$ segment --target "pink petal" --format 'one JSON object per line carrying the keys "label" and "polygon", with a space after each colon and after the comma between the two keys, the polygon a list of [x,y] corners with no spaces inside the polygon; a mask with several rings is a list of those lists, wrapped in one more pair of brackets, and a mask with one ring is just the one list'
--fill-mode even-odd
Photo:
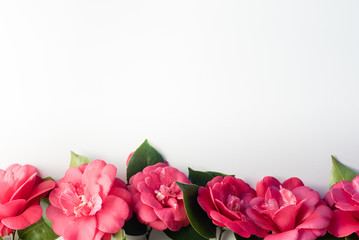
{"label": "pink petal", "polygon": [[21,199],[27,199],[35,183],[37,175],[37,172],[35,172],[18,188],[17,189],[10,199],[10,200]]}
{"label": "pink petal", "polygon": [[208,189],[203,187],[200,187],[198,191],[198,196],[197,200],[199,204],[204,210],[207,214],[208,214],[210,210],[214,210],[215,208],[214,204],[213,203]]}
{"label": "pink petal", "polygon": [[288,231],[281,233],[272,234],[268,235],[263,239],[266,240],[297,240],[299,235],[297,229],[293,229],[295,230]]}
{"label": "pink petal", "polygon": [[82,173],[78,168],[74,167],[70,167],[66,172],[64,178],[68,182],[70,182],[75,185],[77,184],[81,185],[82,183]]}
{"label": "pink petal", "polygon": [[279,188],[280,184],[281,185],[279,181],[276,178],[267,176],[268,177],[264,177],[262,181],[257,182],[256,188],[257,196],[264,197],[266,193],[268,188],[271,186],[273,186]]}
{"label": "pink petal", "polygon": [[274,223],[271,219],[267,218],[266,218],[257,211],[252,208],[245,209],[248,216],[255,224],[264,229],[268,231],[277,232],[279,232]]}
{"label": "pink petal", "polygon": [[224,205],[224,203],[217,200],[215,200],[216,202],[217,207],[219,208],[219,212],[223,215],[227,217],[232,220],[240,220],[241,218],[241,214],[240,212],[236,212],[229,209]]}
{"label": "pink petal", "polygon": [[297,206],[295,205],[291,205],[284,207],[277,211],[274,216],[273,219],[273,220],[281,232],[289,231],[290,230],[294,229],[295,225],[296,218]]}
{"label": "pink petal", "polygon": [[149,226],[157,230],[160,230],[161,231],[166,229],[167,227],[167,226],[163,221],[158,219],[159,220],[157,220],[147,223]]}
{"label": "pink petal", "polygon": [[251,235],[241,227],[241,221],[235,222],[234,222],[226,217],[215,211],[211,211],[210,214],[211,218],[216,221],[223,223],[226,227],[230,228],[231,230],[244,237],[248,238]]}
{"label": "pink petal", "polygon": [[0,219],[1,219],[14,216],[18,214],[21,210],[25,206],[26,202],[24,199],[18,199],[4,204],[0,204]]}
{"label": "pink petal", "polygon": [[298,178],[294,177],[288,179],[282,183],[282,187],[287,189],[289,190],[293,190],[295,188],[300,186],[304,186],[303,182]]}
{"label": "pink petal", "polygon": [[47,180],[49,181],[44,181],[40,183],[33,188],[31,196],[28,198],[27,202],[29,202],[36,197],[37,197],[45,193],[46,193],[55,187],[55,182],[51,180]]}
{"label": "pink petal", "polygon": [[115,233],[119,231],[122,227],[124,223],[124,220],[128,218],[129,212],[129,207],[127,203],[122,199],[118,197],[111,195],[109,195],[105,200],[102,206],[102,209],[96,214],[97,222],[97,228],[102,231],[104,232],[111,233]]}
{"label": "pink petal", "polygon": [[73,219],[65,230],[64,239],[75,240],[90,240],[94,238],[96,233],[96,219],[93,215],[92,217],[83,217],[73,218]]}
{"label": "pink petal", "polygon": [[65,232],[65,229],[69,228],[74,226],[70,225],[69,224],[74,221],[72,220],[76,217],[72,216],[66,216],[61,209],[54,207],[51,205],[47,207],[46,214],[50,221],[52,221],[52,226],[55,233],[60,236],[64,236]]}
{"label": "pink petal", "polygon": [[165,222],[170,221],[174,221],[174,213],[173,215],[174,209],[170,208],[163,208],[161,209],[154,209],[154,211],[159,218]]}
{"label": "pink petal", "polygon": [[343,211],[339,210],[334,210],[333,213],[333,217],[331,221],[330,225],[328,228],[328,232],[337,237],[344,237],[349,235],[355,232],[359,231],[359,221],[356,219],[348,212]]}
{"label": "pink petal", "polygon": [[158,219],[157,215],[155,214],[153,208],[149,207],[149,206],[142,203],[139,199],[139,194],[135,194],[137,195],[134,195],[134,209],[137,214],[139,220],[143,222],[148,223],[154,221]]}
{"label": "pink petal", "polygon": [[101,187],[101,191],[102,189],[100,196],[104,199],[107,195],[111,188],[116,175],[117,169],[114,165],[110,164],[106,164],[104,161],[100,160],[94,160],[88,164],[82,176],[82,183],[86,185],[93,184],[99,184]]}
{"label": "pink petal", "polygon": [[310,229],[326,229],[329,225],[333,215],[332,210],[328,207],[324,205],[319,205],[315,210],[303,223],[296,227],[299,229],[301,228]]}
{"label": "pink petal", "polygon": [[318,236],[311,230],[310,230],[303,229],[299,230],[299,233],[298,240],[313,240],[317,239]]}
{"label": "pink petal", "polygon": [[19,215],[12,217],[6,218],[1,221],[3,224],[9,228],[16,229],[23,229],[39,221],[42,215],[42,209],[40,205],[30,205],[24,212]]}
{"label": "pink petal", "polygon": [[131,193],[127,190],[123,188],[117,187],[112,187],[109,193],[109,195],[114,195],[119,197],[126,201],[129,206],[131,206],[133,201]]}

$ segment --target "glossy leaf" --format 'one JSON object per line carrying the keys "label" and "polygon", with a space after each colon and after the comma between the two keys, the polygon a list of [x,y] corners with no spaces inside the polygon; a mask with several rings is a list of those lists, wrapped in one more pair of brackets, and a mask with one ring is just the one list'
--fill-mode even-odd
{"label": "glossy leaf", "polygon": [[187,226],[182,228],[178,231],[171,231],[168,229],[164,230],[164,233],[169,237],[174,240],[189,240],[187,239],[196,240],[204,240],[209,239],[203,237],[198,233],[195,231],[191,225],[189,225]]}
{"label": "glossy leaf", "polygon": [[140,146],[133,154],[130,159],[127,168],[127,182],[134,175],[139,172],[140,172],[146,167],[160,162],[164,163],[164,160],[161,154],[149,144],[147,140],[145,140]]}
{"label": "glossy leaf", "polygon": [[199,234],[205,238],[215,238],[216,234],[216,227],[208,217],[206,212],[201,208],[197,201],[198,192],[199,186],[194,184],[185,184],[176,182],[181,189],[183,195],[183,199],[187,215],[192,226]]}
{"label": "glossy leaf", "polygon": [[42,217],[38,222],[34,224],[29,226],[29,227],[22,230],[18,230],[18,232],[19,240],[54,240],[58,238],[59,236],[55,234],[51,228],[47,225],[43,219]]}
{"label": "glossy leaf", "polygon": [[70,167],[77,167],[81,165],[82,164],[86,164],[90,163],[90,161],[87,157],[80,155],[77,154],[71,151],[71,158]]}
{"label": "glossy leaf", "polygon": [[207,183],[217,176],[227,176],[227,175],[222,173],[210,171],[206,172],[201,171],[197,171],[190,168],[188,168],[188,173],[189,171],[188,177],[191,182],[197,185],[205,187]]}
{"label": "glossy leaf", "polygon": [[111,240],[126,240],[126,235],[124,230],[122,228],[120,231],[116,233],[111,235]]}
{"label": "glossy leaf", "polygon": [[214,177],[214,176],[207,172],[197,171],[194,170],[190,168],[188,168],[188,177],[191,182],[196,185],[205,187],[207,183],[207,182],[211,181]]}
{"label": "glossy leaf", "polygon": [[42,217],[45,223],[52,229],[52,223],[47,217],[46,212],[47,208],[50,204],[50,202],[48,198],[40,198],[40,206],[42,207],[43,211]]}
{"label": "glossy leaf", "polygon": [[126,234],[133,236],[138,236],[143,235],[147,233],[147,227],[146,225],[139,222],[135,213],[133,213],[133,216],[129,220],[125,222],[123,229],[125,230]]}
{"label": "glossy leaf", "polygon": [[348,167],[344,165],[332,156],[332,169],[330,177],[330,189],[334,184],[343,180],[348,181],[352,181],[358,174],[352,170]]}

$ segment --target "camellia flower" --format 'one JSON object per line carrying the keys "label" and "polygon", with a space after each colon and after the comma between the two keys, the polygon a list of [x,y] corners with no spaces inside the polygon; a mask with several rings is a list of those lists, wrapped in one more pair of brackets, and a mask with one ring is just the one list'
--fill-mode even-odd
{"label": "camellia flower", "polygon": [[198,202],[212,220],[215,225],[222,227],[227,227],[237,234],[247,238],[252,234],[262,237],[266,235],[266,231],[257,227],[246,215],[246,210],[249,206],[250,200],[256,197],[256,192],[246,183],[243,180],[235,178],[231,176],[217,176],[207,183],[206,187],[200,187],[198,193]]}
{"label": "camellia flower", "polygon": [[54,188],[55,182],[51,180],[43,181],[38,175],[37,169],[30,165],[26,165],[22,166],[18,164],[13,164],[6,169],[5,171],[0,169],[0,236],[4,237],[16,230],[23,229],[40,220],[43,212],[41,207],[39,204],[39,196],[46,196],[49,191]]}
{"label": "camellia flower", "polygon": [[347,236],[355,232],[359,237],[359,176],[356,176],[351,182],[347,181],[341,181],[333,185],[329,192],[325,195],[325,199],[330,206],[334,208],[332,221],[328,229],[330,233],[337,237],[342,237]]}
{"label": "camellia flower", "polygon": [[304,185],[300,179],[296,178],[291,178],[285,181],[281,184],[278,180],[272,177],[266,177],[257,183],[257,197],[252,199],[250,202],[251,207],[247,209],[247,214],[258,226],[271,233],[263,239],[268,240],[311,240],[324,235],[332,217],[332,211],[320,197],[319,193]]}
{"label": "camellia flower", "polygon": [[181,227],[189,225],[189,221],[186,214],[184,206],[182,193],[175,181],[187,184],[191,183],[190,182],[184,173],[163,163],[159,163],[146,167],[140,172],[130,178],[128,187],[133,196],[134,204],[134,210],[137,214],[138,220],[143,223],[148,225],[153,228],[159,230],[163,230],[168,228],[172,231],[178,231]]}
{"label": "camellia flower", "polygon": [[66,240],[88,240],[111,239],[111,234],[120,231],[123,226],[125,221],[131,217],[132,213],[131,208],[132,198],[123,181],[115,177],[117,169],[113,164],[107,164],[101,160],[95,160],[87,164],[81,164],[78,168],[72,167],[67,170],[64,177],[58,181],[54,190],[50,193],[49,198],[51,204],[47,209],[46,213],[48,217],[53,223],[53,229],[55,233],[61,236]]}

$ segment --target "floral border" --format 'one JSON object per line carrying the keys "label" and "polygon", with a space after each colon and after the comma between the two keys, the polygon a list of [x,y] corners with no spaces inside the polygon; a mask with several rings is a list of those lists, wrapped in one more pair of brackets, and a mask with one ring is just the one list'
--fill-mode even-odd
{"label": "floral border", "polygon": [[148,240],[153,228],[162,231],[170,238],[177,240],[192,239],[199,240],[215,238],[221,240],[225,231],[232,231],[236,239],[292,240],[333,239],[359,239],[359,179],[358,174],[332,157],[332,170],[330,180],[330,189],[322,200],[318,192],[308,187],[298,178],[293,177],[281,182],[275,178],[268,176],[259,181],[254,188],[241,179],[234,176],[212,171],[199,171],[188,168],[188,175],[171,166],[163,159],[162,155],[145,140],[128,158],[126,182],[116,177],[117,167],[99,159],[91,161],[86,157],[71,152],[70,168],[66,172],[63,178],[56,182],[50,177],[42,179],[34,166],[14,164],[0,172],[0,237],[9,236],[13,239],[16,234],[20,240],[35,240],[46,239],[53,240],[61,236],[66,240],[121,240],[126,239],[126,234],[135,236],[144,235]]}

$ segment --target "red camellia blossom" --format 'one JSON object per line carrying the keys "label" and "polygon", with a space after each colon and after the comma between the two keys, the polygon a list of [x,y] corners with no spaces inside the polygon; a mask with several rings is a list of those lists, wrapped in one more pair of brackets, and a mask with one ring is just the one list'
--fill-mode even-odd
{"label": "red camellia blossom", "polygon": [[148,225],[153,228],[159,230],[163,230],[168,228],[172,231],[178,231],[181,227],[189,225],[189,221],[186,214],[184,206],[182,193],[175,181],[187,184],[191,183],[184,174],[177,169],[169,166],[163,163],[158,163],[147,167],[140,172],[130,178],[128,188],[133,195],[134,203],[134,210],[137,214],[138,220],[143,223]]}
{"label": "red camellia blossom", "polygon": [[266,235],[266,231],[256,226],[246,215],[246,210],[249,206],[250,200],[256,197],[256,192],[246,183],[243,180],[235,178],[231,176],[217,176],[207,183],[206,187],[200,187],[198,193],[198,202],[212,220],[215,225],[222,227],[227,227],[237,234],[247,238],[252,234],[262,237]]}
{"label": "red camellia blossom", "polygon": [[332,221],[328,229],[330,233],[337,237],[342,237],[347,236],[355,232],[359,237],[359,176],[356,176],[351,182],[347,181],[341,181],[335,184],[325,196],[325,200],[330,206],[334,208]]}
{"label": "red camellia blossom", "polygon": [[111,234],[120,231],[123,226],[125,221],[131,217],[132,213],[131,209],[132,197],[123,181],[115,177],[117,170],[115,166],[111,164],[107,164],[101,160],[95,160],[87,164],[81,164],[78,168],[72,167],[67,170],[64,177],[58,181],[54,190],[50,193],[49,198],[51,204],[47,209],[46,213],[48,217],[53,223],[53,228],[55,233],[61,236],[66,240],[88,240],[111,239]]}
{"label": "red camellia blossom", "polygon": [[23,229],[39,221],[42,215],[42,209],[39,203],[39,196],[46,196],[49,191],[54,188],[55,182],[51,180],[47,181],[43,181],[38,175],[37,169],[30,165],[26,165],[22,166],[18,164],[13,164],[6,169],[5,171],[0,169],[0,236],[4,237],[15,231],[13,230]]}
{"label": "red camellia blossom", "polygon": [[332,211],[320,197],[319,193],[304,185],[300,179],[296,178],[291,178],[285,181],[281,184],[278,180],[272,177],[266,177],[257,183],[257,197],[250,201],[250,208],[247,209],[247,214],[258,226],[271,233],[264,238],[266,240],[312,240],[324,235],[332,217]]}

